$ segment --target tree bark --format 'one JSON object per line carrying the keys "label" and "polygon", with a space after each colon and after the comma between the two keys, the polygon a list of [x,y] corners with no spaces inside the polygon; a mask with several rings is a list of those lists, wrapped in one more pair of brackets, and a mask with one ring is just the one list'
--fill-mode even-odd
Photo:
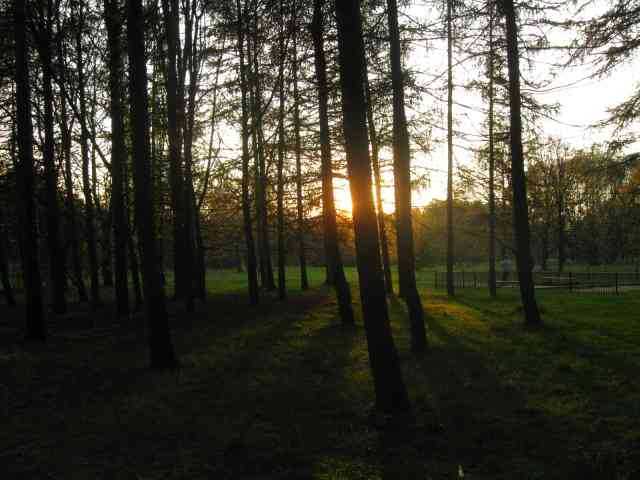
{"label": "tree bark", "polygon": [[297,44],[298,12],[298,4],[295,0],[293,3],[294,15],[292,36],[293,48],[292,70],[293,84],[294,108],[294,139],[296,174],[296,194],[298,251],[301,281],[301,289],[306,291],[309,287],[306,264],[306,259],[304,235],[306,230],[304,216],[302,184],[301,150],[300,127],[300,99],[298,85],[298,48]]}
{"label": "tree bark", "polygon": [[284,208],[284,181],[285,135],[284,123],[285,111],[284,72],[284,66],[286,57],[285,46],[285,20],[283,0],[280,0],[279,6],[280,10],[279,45],[279,53],[280,57],[278,75],[279,102],[278,115],[278,149],[277,172],[277,239],[278,261],[278,295],[280,300],[286,299],[286,271],[285,267],[286,259],[286,249],[284,231],[285,227]]}
{"label": "tree bark", "polygon": [[373,106],[367,71],[364,72],[366,101],[367,105],[367,118],[369,133],[369,138],[371,145],[371,153],[375,187],[378,225],[380,236],[382,260],[385,282],[386,292],[393,295],[393,286],[388,243],[382,197],[382,183],[379,159],[379,150],[377,132],[375,125],[373,113]]}
{"label": "tree bark", "polygon": [[410,405],[391,331],[386,301],[384,281],[379,252],[379,241],[376,216],[371,187],[371,167],[368,148],[363,74],[364,70],[364,53],[359,0],[335,0],[335,7],[337,18],[341,92],[342,96],[343,126],[350,184],[353,201],[353,216],[360,291],[370,364],[373,376],[377,409],[387,413],[398,413],[410,410]]}
{"label": "tree bark", "polygon": [[393,150],[396,205],[397,243],[399,274],[402,284],[401,292],[409,310],[412,349],[416,352],[423,352],[427,347],[423,308],[416,284],[413,235],[411,213],[410,152],[409,139],[405,117],[403,75],[401,64],[399,31],[396,0],[387,0],[390,38],[392,80],[393,96]]}
{"label": "tree bark", "polygon": [[122,101],[123,89],[122,81],[123,75],[122,48],[120,40],[122,20],[120,14],[118,0],[104,0],[104,12],[108,38],[110,109],[112,130],[111,171],[112,182],[111,199],[111,212],[113,216],[113,230],[115,249],[115,284],[116,312],[119,317],[127,316],[129,312],[129,297],[127,271],[127,242],[128,234],[126,206],[124,202],[125,195],[123,181],[123,170],[126,166],[127,153],[124,134],[123,111]]}
{"label": "tree bark", "polygon": [[447,170],[447,268],[446,281],[447,293],[450,297],[455,295],[454,276],[454,241],[453,218],[453,82],[452,59],[452,8],[453,0],[447,0],[447,73],[448,75],[447,88],[448,95],[447,124],[448,165]]}
{"label": "tree bark", "polygon": [[82,163],[82,178],[84,202],[85,226],[90,273],[91,306],[94,310],[98,308],[100,304],[99,266],[96,239],[95,214],[91,183],[89,172],[89,162],[90,164],[88,145],[87,110],[85,77],[84,68],[84,60],[82,50],[82,39],[84,23],[84,4],[80,1],[78,8],[79,25],[76,34],[76,53],[81,130],[80,140]]}
{"label": "tree bark", "polygon": [[16,306],[17,303],[15,297],[9,273],[7,249],[7,235],[4,227],[5,221],[3,209],[0,206],[0,280],[2,284],[3,293],[8,305],[12,307]]}
{"label": "tree bark", "polygon": [[257,262],[253,234],[249,193],[249,150],[248,146],[249,128],[249,117],[247,96],[248,86],[244,56],[244,13],[240,4],[240,0],[236,0],[237,13],[238,17],[237,22],[240,85],[241,90],[242,130],[241,134],[242,140],[242,199],[243,223],[247,254],[247,272],[249,291],[249,300],[252,305],[257,305],[259,302],[259,294],[257,272]]}
{"label": "tree bark", "polygon": [[542,323],[536,300],[532,272],[533,261],[531,257],[529,215],[528,210],[522,141],[522,129],[518,37],[515,10],[513,0],[503,0],[502,4],[506,21],[506,37],[508,64],[510,115],[510,138],[512,162],[512,179],[513,201],[514,231],[516,243],[516,259],[521,297],[524,311],[526,325],[538,325]]}
{"label": "tree bark", "polygon": [[49,262],[53,312],[57,314],[64,314],[67,309],[65,294],[66,287],[64,255],[60,237],[60,219],[58,199],[58,177],[55,159],[54,119],[53,110],[52,58],[53,0],[48,0],[45,6],[41,5],[41,12],[44,23],[38,48],[43,70],[44,131],[43,159],[45,175],[45,182],[47,209],[47,243],[49,254]]}
{"label": "tree bark", "polygon": [[16,101],[17,109],[16,114],[18,153],[17,178],[18,182],[20,226],[21,230],[20,242],[22,255],[26,311],[26,339],[44,341],[46,337],[46,325],[44,315],[41,278],[38,260],[38,246],[35,220],[36,216],[34,197],[33,129],[31,114],[31,95],[29,79],[28,46],[26,38],[28,25],[25,1],[14,0],[15,67]]}
{"label": "tree bark", "polygon": [[134,180],[136,219],[142,244],[143,283],[147,320],[149,328],[150,361],[152,368],[164,369],[176,367],[178,363],[171,339],[166,308],[166,301],[157,260],[154,221],[152,205],[153,194],[151,186],[149,140],[149,130],[147,84],[144,32],[144,17],[141,0],[128,0],[127,22],[129,66],[130,72],[129,78],[132,128],[132,143],[134,158]]}
{"label": "tree bark", "polygon": [[496,214],[495,191],[495,159],[494,136],[494,106],[495,102],[494,81],[495,70],[494,47],[493,35],[494,33],[494,8],[493,3],[490,5],[489,42],[489,83],[488,87],[489,105],[488,119],[489,133],[489,215],[489,273],[488,282],[490,297],[497,298],[496,261]]}
{"label": "tree bark", "polygon": [[328,93],[324,44],[323,6],[325,0],[314,0],[313,20],[311,25],[314,48],[314,61],[318,96],[321,160],[321,173],[322,183],[324,242],[327,269],[335,287],[341,321],[345,325],[354,325],[354,317],[350,287],[345,275],[339,247],[333,185],[332,161],[328,115]]}

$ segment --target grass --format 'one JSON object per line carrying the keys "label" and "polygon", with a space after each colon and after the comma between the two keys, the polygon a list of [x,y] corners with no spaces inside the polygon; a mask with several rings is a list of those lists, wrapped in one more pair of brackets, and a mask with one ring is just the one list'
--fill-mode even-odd
{"label": "grass", "polygon": [[461,291],[455,300],[424,289],[430,349],[422,358],[411,355],[404,306],[391,297],[392,325],[414,409],[414,422],[404,427],[381,424],[372,413],[373,394],[361,318],[354,330],[339,326],[334,296],[323,285],[323,270],[311,268],[311,290],[301,293],[291,268],[290,299],[285,304],[267,296],[260,308],[247,307],[242,273],[211,272],[207,280],[212,296],[193,316],[185,316],[182,305],[170,304],[173,335],[183,368],[170,374],[148,371],[144,325],[139,315],[115,325],[107,308],[94,317],[79,305],[68,316],[50,321],[51,338],[44,346],[18,342],[21,314],[0,308],[0,463],[8,474],[2,478],[117,479],[446,479],[465,478],[478,479],[640,479],[640,387],[636,379],[640,364],[640,295],[633,292],[608,297],[547,291],[538,293],[546,327],[533,330],[523,328],[516,292],[501,292],[499,300],[490,300],[483,290]]}

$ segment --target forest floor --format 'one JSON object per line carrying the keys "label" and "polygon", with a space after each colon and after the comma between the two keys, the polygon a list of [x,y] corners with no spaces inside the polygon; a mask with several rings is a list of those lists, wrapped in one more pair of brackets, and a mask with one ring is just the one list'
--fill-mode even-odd
{"label": "forest floor", "polygon": [[460,291],[455,301],[430,290],[422,291],[428,321],[429,351],[418,358],[410,352],[404,305],[390,298],[393,328],[413,406],[413,419],[402,425],[386,422],[372,414],[373,392],[362,323],[349,330],[339,325],[333,293],[322,285],[322,269],[312,269],[312,288],[306,292],[293,289],[286,303],[267,297],[259,308],[248,308],[241,274],[215,271],[210,274],[211,297],[188,316],[180,304],[171,304],[171,324],[182,367],[174,372],[161,373],[149,371],[144,326],[140,314],[114,325],[110,307],[95,314],[78,305],[67,316],[49,321],[50,339],[44,344],[22,343],[19,339],[23,312],[0,305],[0,478],[5,479],[409,479],[640,479],[640,295],[630,291],[617,296],[539,292],[545,327],[524,329],[516,292],[501,291],[496,301],[480,290]]}

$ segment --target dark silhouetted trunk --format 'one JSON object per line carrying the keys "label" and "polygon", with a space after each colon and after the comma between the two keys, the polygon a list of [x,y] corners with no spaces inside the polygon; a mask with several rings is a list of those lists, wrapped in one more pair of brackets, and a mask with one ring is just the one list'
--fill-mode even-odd
{"label": "dark silhouetted trunk", "polygon": [[530,240],[530,232],[523,153],[519,61],[517,24],[513,0],[504,0],[502,4],[506,20],[506,38],[508,63],[510,114],[510,142],[512,162],[513,215],[514,219],[514,232],[516,243],[516,259],[521,297],[525,316],[525,322],[529,325],[538,325],[542,323],[536,300],[532,272],[533,261],[531,257]]}
{"label": "dark silhouetted trunk", "polygon": [[323,209],[324,245],[328,272],[336,291],[341,322],[346,325],[354,324],[354,317],[350,287],[345,276],[339,247],[334,196],[331,150],[328,114],[328,93],[324,44],[323,8],[324,0],[314,0],[314,6],[313,21],[311,26],[313,39],[315,67],[318,97],[321,157],[321,168]]}
{"label": "dark silhouetted trunk", "polygon": [[300,99],[298,85],[298,48],[297,44],[298,12],[298,3],[294,1],[293,5],[294,13],[294,18],[292,35],[293,47],[292,71],[293,81],[294,113],[294,137],[295,151],[296,173],[296,196],[297,218],[297,234],[299,261],[301,280],[301,289],[306,291],[309,287],[306,264],[305,243],[304,238],[306,227],[305,228],[302,182],[301,150],[300,127]]}
{"label": "dark silhouetted trunk", "polygon": [[453,82],[452,59],[452,8],[453,0],[447,0],[447,70],[448,76],[447,89],[448,93],[447,128],[448,159],[447,174],[447,266],[446,285],[448,296],[455,296],[455,290],[453,278],[454,262],[454,242],[453,219],[453,111]]}
{"label": "dark silhouetted trunk", "polygon": [[393,295],[393,286],[388,243],[383,205],[382,196],[382,183],[379,159],[379,151],[377,133],[374,120],[372,99],[366,69],[364,73],[367,110],[367,117],[369,132],[369,138],[371,145],[371,157],[373,169],[376,195],[376,200],[378,225],[380,236],[382,260],[385,282],[386,292]]}
{"label": "dark silhouetted trunk", "polygon": [[259,294],[257,272],[257,262],[252,227],[251,211],[249,193],[249,149],[248,145],[249,129],[249,118],[247,93],[248,88],[246,69],[244,59],[244,15],[241,7],[240,0],[236,0],[238,19],[238,51],[240,64],[239,68],[240,84],[242,99],[241,103],[242,117],[242,199],[243,223],[247,254],[247,272],[249,291],[249,297],[251,305],[257,305],[259,302]]}
{"label": "dark silhouetted trunk", "polygon": [[488,123],[489,131],[489,224],[489,262],[488,285],[491,298],[496,298],[497,294],[496,271],[496,215],[495,192],[495,158],[494,135],[494,106],[495,102],[494,81],[495,70],[494,47],[493,35],[494,33],[494,7],[491,3],[490,8],[489,41],[489,67],[488,71],[489,79],[488,91],[489,103]]}
{"label": "dark silhouetted trunk", "polygon": [[185,198],[181,154],[181,144],[184,109],[182,94],[179,90],[177,67],[177,60],[179,21],[179,9],[178,0],[162,0],[163,7],[167,52],[166,70],[167,126],[169,149],[169,175],[171,203],[173,212],[173,250],[174,272],[174,298],[179,299],[185,299],[187,294],[186,287],[188,280],[185,276],[185,255],[186,245],[184,207]]}
{"label": "dark silhouetted trunk", "polygon": [[278,75],[279,103],[278,116],[278,148],[277,171],[277,239],[278,261],[278,295],[281,300],[286,299],[286,272],[285,268],[286,256],[286,249],[284,233],[285,224],[284,213],[284,174],[283,174],[285,154],[285,132],[284,128],[285,106],[284,77],[284,66],[286,57],[284,35],[285,37],[285,21],[283,0],[280,0],[279,52],[280,56]]}
{"label": "dark silhouetted trunk", "polygon": [[46,325],[44,315],[41,279],[38,261],[38,248],[34,194],[33,128],[31,114],[31,94],[30,90],[28,57],[26,5],[22,0],[16,0],[14,4],[15,66],[17,142],[18,146],[17,185],[20,222],[20,244],[23,269],[26,311],[26,339],[31,340],[46,340]]}
{"label": "dark silhouetted trunk", "polygon": [[82,50],[82,39],[84,23],[84,6],[82,2],[78,5],[78,14],[79,23],[76,34],[76,53],[81,130],[80,142],[82,162],[82,177],[84,204],[85,226],[90,273],[91,306],[95,310],[100,304],[99,267],[96,238],[95,213],[89,169],[90,164],[88,138],[86,88],[85,82],[84,61]]}
{"label": "dark silhouetted trunk", "polygon": [[566,241],[565,230],[566,226],[565,213],[565,201],[564,197],[565,181],[565,170],[564,159],[558,154],[557,161],[557,173],[558,177],[557,186],[557,241],[558,263],[558,271],[562,273],[566,259]]}
{"label": "dark silhouetted trunk", "polygon": [[353,215],[357,262],[363,315],[376,398],[376,408],[389,414],[410,411],[410,405],[390,327],[382,268],[380,260],[378,228],[371,187],[372,174],[368,148],[364,86],[364,49],[359,0],[342,0],[335,2],[337,20],[344,135],[351,192],[353,200]]}
{"label": "dark silhouetted trunk", "polygon": [[152,367],[162,369],[176,367],[178,362],[174,350],[171,339],[166,308],[166,300],[161,280],[160,267],[157,263],[157,256],[152,202],[153,196],[151,185],[147,83],[144,34],[144,18],[141,0],[128,0],[127,20],[131,114],[136,220],[142,245],[143,285],[147,320],[149,327],[150,362]]}
{"label": "dark silhouetted trunk", "polygon": [[412,349],[417,352],[423,352],[426,348],[426,337],[423,306],[416,285],[413,235],[411,213],[410,148],[405,114],[404,99],[403,72],[401,66],[401,57],[397,10],[396,0],[387,0],[390,41],[393,96],[393,147],[397,233],[397,251],[400,281],[404,286],[401,292],[409,310]]}
{"label": "dark silhouetted trunk", "polygon": [[2,283],[2,290],[8,305],[13,307],[16,306],[16,302],[10,277],[9,272],[7,248],[7,234],[4,227],[5,223],[4,213],[1,207],[0,209],[0,280]]}
{"label": "dark silhouetted trunk", "polygon": [[121,317],[129,314],[129,297],[127,271],[127,248],[128,226],[124,187],[124,171],[126,167],[127,153],[124,134],[123,111],[122,101],[123,91],[122,79],[123,75],[122,49],[120,40],[122,21],[118,4],[118,0],[104,0],[104,9],[108,38],[108,43],[110,107],[112,134],[111,141],[112,145],[111,156],[111,212],[113,216],[113,227],[115,262],[115,294],[117,315]]}
{"label": "dark silhouetted trunk", "polygon": [[53,1],[47,0],[46,7],[42,4],[40,9],[44,22],[42,35],[38,48],[43,70],[43,76],[44,130],[43,161],[44,165],[47,212],[47,239],[53,311],[58,314],[64,314],[67,309],[65,294],[66,284],[64,255],[60,237],[60,219],[58,199],[58,178],[55,157],[55,149],[53,103],[52,66],[52,49]]}

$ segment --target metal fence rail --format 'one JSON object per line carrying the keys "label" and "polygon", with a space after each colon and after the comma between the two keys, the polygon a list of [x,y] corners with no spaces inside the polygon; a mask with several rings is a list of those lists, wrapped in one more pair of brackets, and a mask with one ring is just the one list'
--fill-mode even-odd
{"label": "metal fence rail", "polygon": [[[623,291],[640,287],[640,272],[561,272],[537,271],[532,273],[535,286],[540,289],[557,289],[575,292],[586,292],[606,294],[618,294]],[[466,271],[457,271],[452,274],[455,289],[478,288],[488,288],[489,278],[488,272]],[[515,288],[519,286],[517,272],[496,272],[496,283],[498,288]],[[433,285],[435,289],[446,289],[447,273],[436,271],[434,274]]]}

